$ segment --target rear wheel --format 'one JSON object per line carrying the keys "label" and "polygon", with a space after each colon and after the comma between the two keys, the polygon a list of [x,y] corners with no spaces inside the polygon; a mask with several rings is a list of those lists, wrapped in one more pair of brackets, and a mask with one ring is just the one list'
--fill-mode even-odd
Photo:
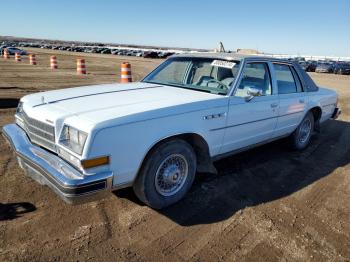
{"label": "rear wheel", "polygon": [[154,209],[160,209],[175,203],[183,198],[190,188],[194,180],[196,171],[196,156],[194,150],[186,141],[179,139],[174,139],[160,145],[152,151],[145,161],[141,170],[133,186],[135,193],[140,200]]}
{"label": "rear wheel", "polygon": [[302,150],[306,148],[309,145],[313,130],[314,130],[314,117],[312,113],[308,112],[298,127],[293,133],[291,136],[292,147],[298,150]]}

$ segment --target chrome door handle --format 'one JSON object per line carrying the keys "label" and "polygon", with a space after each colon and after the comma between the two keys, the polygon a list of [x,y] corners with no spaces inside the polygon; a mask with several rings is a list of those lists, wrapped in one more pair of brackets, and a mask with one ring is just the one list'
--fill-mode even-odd
{"label": "chrome door handle", "polygon": [[278,103],[272,103],[271,106],[271,108],[276,108],[278,105]]}
{"label": "chrome door handle", "polygon": [[300,104],[301,103],[304,103],[306,101],[303,99],[299,99]]}

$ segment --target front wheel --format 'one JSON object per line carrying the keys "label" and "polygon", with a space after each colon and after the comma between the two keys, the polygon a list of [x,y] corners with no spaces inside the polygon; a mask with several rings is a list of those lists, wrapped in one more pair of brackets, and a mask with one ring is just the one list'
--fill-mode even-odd
{"label": "front wheel", "polygon": [[133,188],[135,193],[140,200],[154,209],[161,209],[177,202],[183,198],[190,188],[194,180],[196,171],[196,156],[194,150],[186,141],[179,139],[174,139],[160,145],[153,150],[151,152],[145,161],[138,176],[135,181]]}
{"label": "front wheel", "polygon": [[314,117],[312,113],[308,112],[292,135],[291,136],[291,140],[293,148],[298,150],[302,150],[304,149],[309,145],[313,130],[314,130]]}

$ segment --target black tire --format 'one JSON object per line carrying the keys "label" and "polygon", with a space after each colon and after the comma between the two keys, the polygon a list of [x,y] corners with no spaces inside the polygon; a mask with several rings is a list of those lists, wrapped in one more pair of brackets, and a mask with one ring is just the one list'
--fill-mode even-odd
{"label": "black tire", "polygon": [[[157,146],[156,148],[152,150],[143,164],[139,174],[138,175],[133,186],[134,192],[140,200],[149,206],[155,209],[161,209],[177,202],[182,199],[189,190],[193,183],[196,171],[196,156],[192,147],[185,141],[181,139],[173,139]],[[156,185],[156,180],[160,183],[170,179],[172,183],[179,183],[177,182],[173,182],[173,177],[181,177],[181,175],[177,175],[178,173],[182,174],[180,170],[174,171],[174,175],[160,175],[162,168],[170,159],[176,157],[181,160],[183,164],[187,161],[186,165],[181,166],[187,166],[182,170],[187,170],[185,178],[180,184],[183,184],[176,189],[179,190],[172,195],[164,195],[165,193],[158,187],[163,187],[159,184]],[[159,182],[159,176],[165,180]]]}
{"label": "black tire", "polygon": [[[314,130],[314,117],[312,113],[308,112],[303,119],[297,128],[293,133],[290,138],[291,140],[292,147],[297,150],[302,150],[306,148],[310,144],[310,140],[313,132]],[[309,131],[307,134],[306,131],[306,126],[308,126]]]}

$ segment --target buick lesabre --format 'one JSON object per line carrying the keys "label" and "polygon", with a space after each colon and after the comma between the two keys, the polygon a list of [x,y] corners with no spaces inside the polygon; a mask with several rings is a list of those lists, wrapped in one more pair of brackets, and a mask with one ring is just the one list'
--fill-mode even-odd
{"label": "buick lesabre", "polygon": [[166,207],[182,199],[189,190],[197,172],[216,172],[212,161],[277,139],[288,137],[294,149],[303,150],[309,145],[311,136],[319,131],[322,123],[339,115],[340,111],[337,107],[337,95],[335,91],[317,86],[298,64],[291,61],[226,53],[199,53],[177,55],[170,57],[140,82],[125,84],[111,84],[71,88],[28,95],[21,99],[15,115],[15,123],[3,126],[3,133],[16,153],[19,164],[27,174],[38,182],[49,187],[67,202],[78,203],[95,199],[110,191],[125,187],[132,187],[140,200],[155,209]]}

